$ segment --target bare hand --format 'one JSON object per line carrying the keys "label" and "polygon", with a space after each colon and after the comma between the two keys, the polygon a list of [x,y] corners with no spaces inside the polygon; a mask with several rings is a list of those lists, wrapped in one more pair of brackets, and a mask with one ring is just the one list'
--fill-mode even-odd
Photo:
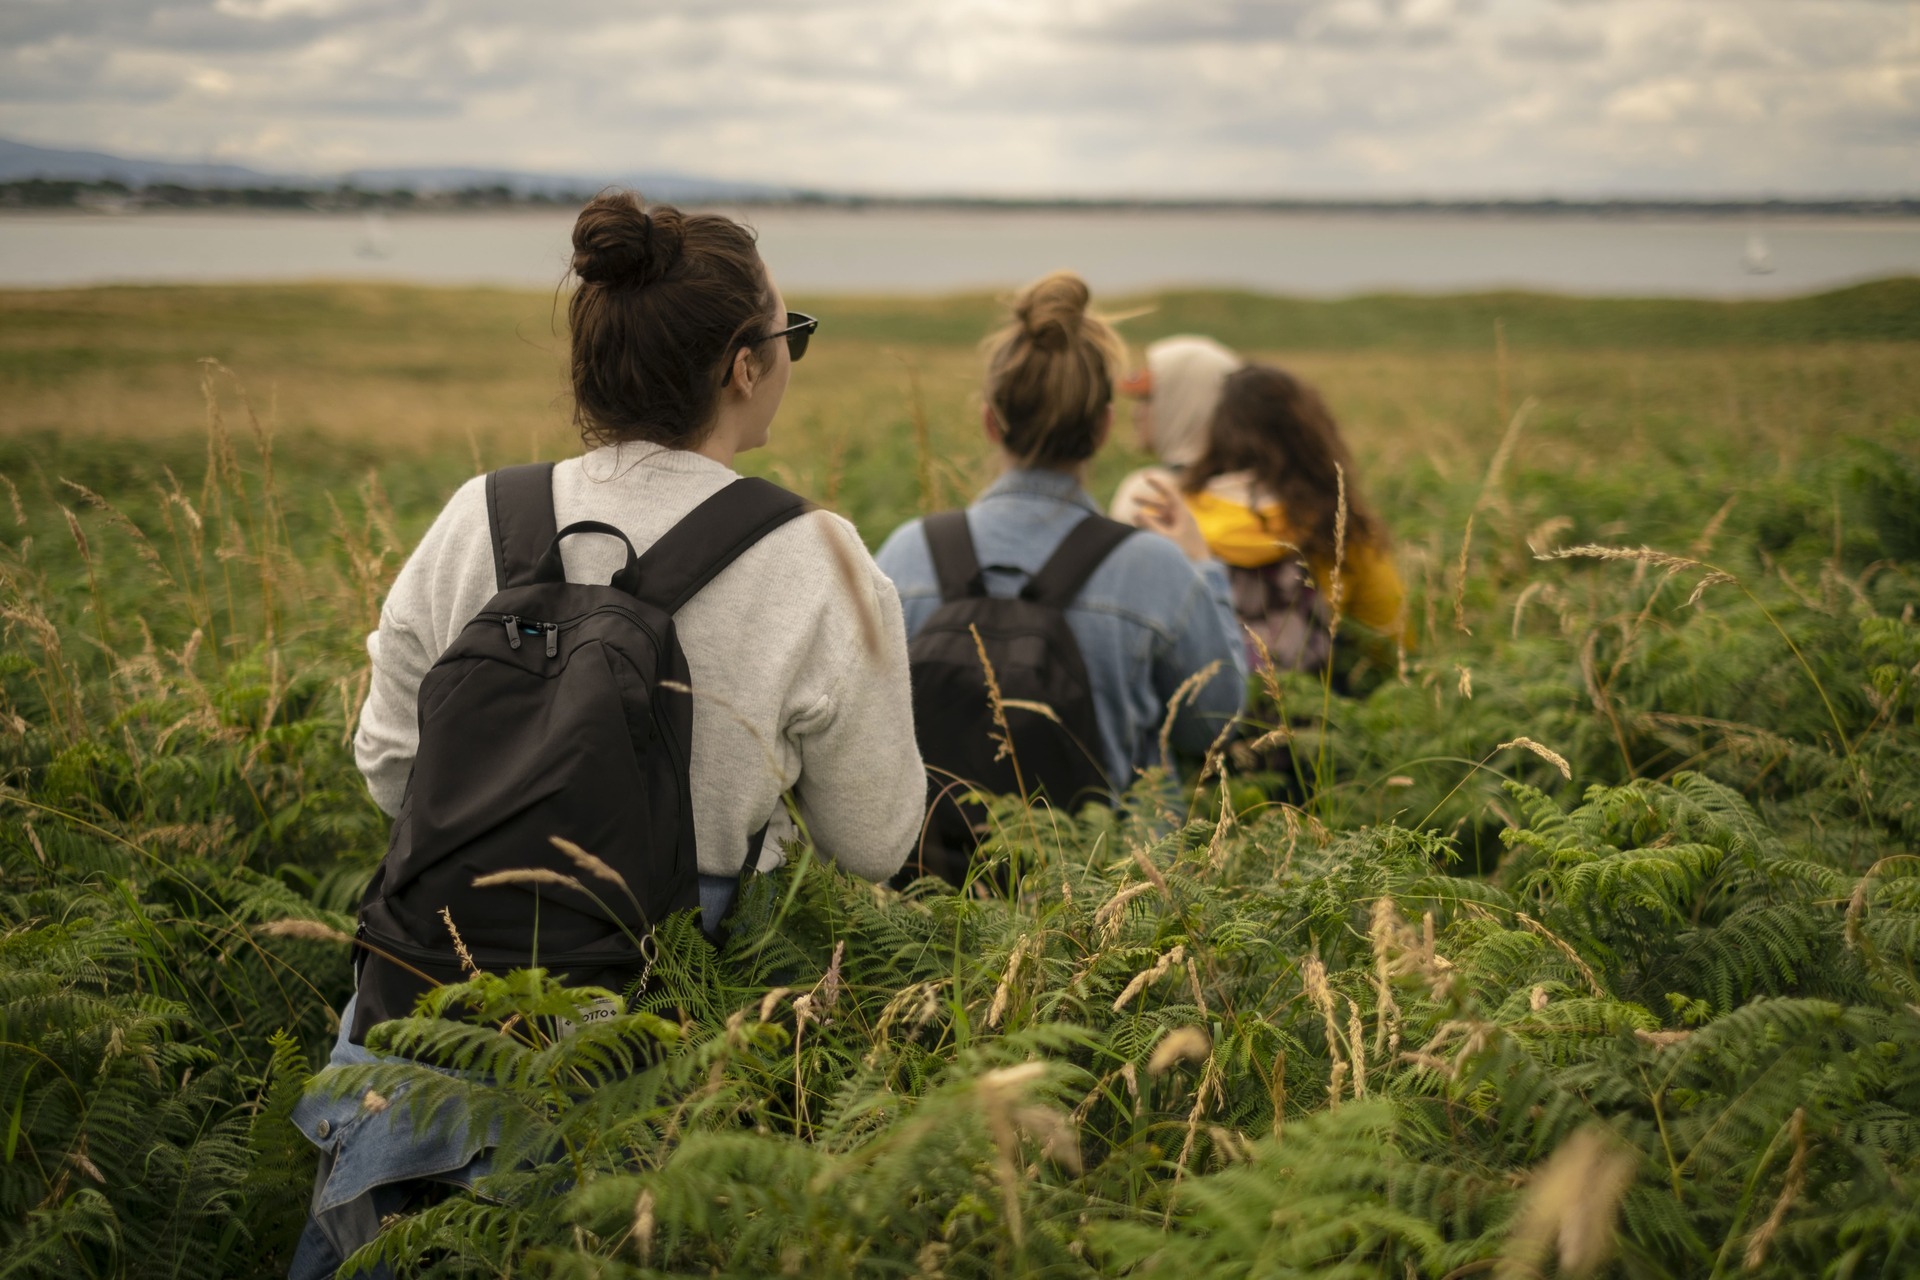
{"label": "bare hand", "polygon": [[1198,563],[1211,558],[1211,552],[1190,510],[1181,494],[1162,477],[1148,476],[1142,479],[1147,492],[1140,495],[1134,521],[1137,526],[1162,535],[1172,540],[1189,560]]}

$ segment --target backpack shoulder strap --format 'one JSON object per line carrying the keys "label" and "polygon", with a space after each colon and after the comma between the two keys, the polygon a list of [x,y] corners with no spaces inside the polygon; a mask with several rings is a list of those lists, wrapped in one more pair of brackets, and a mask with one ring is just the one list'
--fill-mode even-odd
{"label": "backpack shoulder strap", "polygon": [[949,602],[968,597],[980,597],[986,594],[985,582],[964,510],[935,513],[924,518],[922,526],[939,583],[942,601]]}
{"label": "backpack shoulder strap", "polygon": [[503,468],[487,474],[485,488],[495,570],[496,590],[533,583],[536,565],[552,543],[557,532],[552,493],[552,463],[531,463]]}
{"label": "backpack shoulder strap", "polygon": [[707,499],[676,523],[638,561],[639,597],[671,614],[677,611],[731,563],[774,529],[814,508],[810,502],[762,478],[738,479]]}
{"label": "backpack shoulder strap", "polygon": [[1069,606],[1087,580],[1112,551],[1136,531],[1135,527],[1096,515],[1089,515],[1069,531],[1052,555],[1021,591],[1022,598],[1061,609]]}

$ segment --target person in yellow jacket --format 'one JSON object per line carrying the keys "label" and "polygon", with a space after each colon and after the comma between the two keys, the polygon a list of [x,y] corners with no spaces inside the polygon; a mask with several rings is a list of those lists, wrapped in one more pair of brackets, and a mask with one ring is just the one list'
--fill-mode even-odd
{"label": "person in yellow jacket", "polygon": [[[1403,583],[1393,562],[1387,529],[1364,499],[1355,467],[1330,411],[1315,390],[1283,369],[1247,363],[1222,375],[1197,449],[1189,457],[1128,477],[1115,497],[1114,518],[1139,520],[1183,498],[1213,554],[1229,567],[1238,613],[1277,667],[1301,670],[1321,669],[1331,657],[1333,618],[1348,632],[1358,623],[1390,646],[1407,644]],[[1158,445],[1161,390],[1150,347],[1148,372],[1129,386],[1149,408],[1147,436]],[[1172,363],[1184,387],[1196,381],[1190,358]],[[1339,510],[1343,487],[1346,507],[1343,523]]]}

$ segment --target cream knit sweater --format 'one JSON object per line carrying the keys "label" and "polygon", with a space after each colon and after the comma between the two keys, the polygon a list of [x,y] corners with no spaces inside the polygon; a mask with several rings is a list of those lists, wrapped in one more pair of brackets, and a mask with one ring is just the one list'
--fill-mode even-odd
{"label": "cream knit sweater", "polygon": [[[675,624],[695,688],[690,773],[701,872],[720,875],[737,873],[751,833],[777,815],[761,865],[771,865],[781,837],[793,835],[778,797],[791,788],[818,850],[852,874],[878,881],[896,871],[919,836],[926,785],[913,729],[903,620],[896,589],[874,564],[850,523],[827,512],[812,512],[781,526],[744,554],[677,613]],[[355,739],[356,760],[378,805],[391,815],[399,808],[418,743],[416,699],[423,676],[456,634],[496,591],[483,481],[477,477],[457,490],[398,575],[368,642],[373,678]],[[738,477],[730,468],[695,453],[631,443],[602,448],[556,465],[553,482],[557,526],[592,518],[620,527],[641,553],[699,503]],[[624,550],[610,537],[581,535],[562,544],[568,580],[605,582],[624,561]]]}

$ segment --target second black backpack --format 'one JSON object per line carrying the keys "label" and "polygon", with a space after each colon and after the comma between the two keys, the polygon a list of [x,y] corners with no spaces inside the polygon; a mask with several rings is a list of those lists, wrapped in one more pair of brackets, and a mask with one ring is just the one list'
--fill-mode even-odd
{"label": "second black backpack", "polygon": [[[961,884],[983,833],[984,809],[961,798],[971,789],[993,794],[1028,793],[1070,813],[1090,801],[1109,802],[1115,781],[1107,777],[1087,666],[1064,613],[1089,577],[1134,528],[1093,514],[1072,529],[1051,557],[1014,598],[989,596],[964,511],[930,515],[923,523],[943,602],[911,642],[909,653],[916,734],[929,775],[929,814],[921,845],[895,883],[930,874]],[[992,712],[982,651],[992,667],[1010,733],[1011,751],[1004,749]]]}
{"label": "second black backpack", "polygon": [[[808,509],[804,500],[761,479],[737,479],[677,523],[643,557],[614,525],[585,520],[556,531],[549,464],[493,472],[486,482],[498,590],[427,672],[418,694],[419,746],[390,845],[362,903],[358,935],[362,943],[352,1041],[380,1021],[407,1015],[428,986],[465,977],[448,918],[479,967],[496,973],[537,964],[575,984],[624,988],[644,971],[644,939],[667,914],[699,905],[696,839],[689,778],[692,712],[691,677],[675,631],[673,614],[761,537]],[[566,582],[559,549],[564,538],[589,534],[620,539],[627,561],[607,585]],[[555,835],[571,841],[612,867],[626,888],[577,866],[550,843]],[[475,888],[476,878],[516,871],[505,883]]]}

